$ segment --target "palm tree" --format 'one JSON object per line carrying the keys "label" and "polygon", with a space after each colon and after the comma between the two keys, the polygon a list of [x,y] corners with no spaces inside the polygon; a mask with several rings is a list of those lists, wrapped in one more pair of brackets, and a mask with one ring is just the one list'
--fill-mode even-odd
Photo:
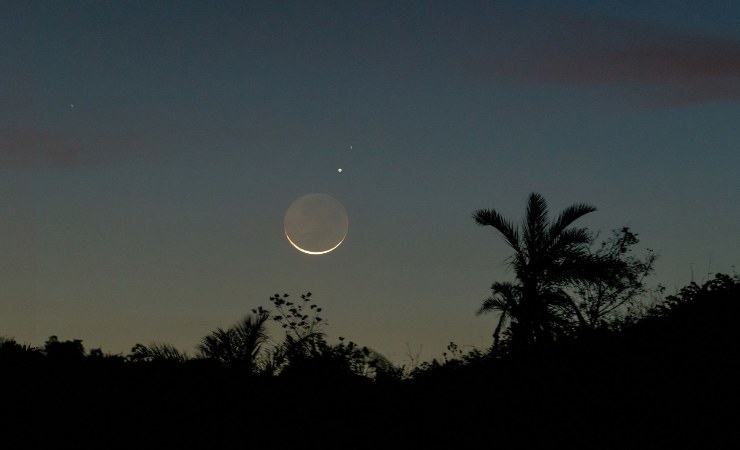
{"label": "palm tree", "polygon": [[494,342],[492,347],[497,348],[499,344],[500,334],[503,328],[509,324],[513,318],[520,316],[518,309],[520,304],[521,290],[518,286],[508,282],[495,282],[492,286],[492,295],[485,299],[476,314],[479,315],[490,312],[499,312],[499,319],[493,333]]}
{"label": "palm tree", "polygon": [[518,283],[493,283],[492,296],[484,300],[478,314],[495,311],[501,312],[494,336],[495,346],[498,342],[499,335],[503,326],[509,323],[512,341],[516,345],[526,345],[551,341],[558,335],[566,332],[573,316],[580,322],[584,320],[578,308],[566,291],[567,287],[604,278],[609,269],[608,261],[594,257],[588,250],[592,235],[584,228],[572,228],[573,221],[597,209],[585,204],[574,204],[562,211],[554,221],[550,222],[545,198],[535,192],[529,195],[525,218],[519,228],[493,209],[482,209],[474,212],[473,217],[477,224],[491,226],[500,232],[506,242],[514,251],[509,264],[513,267]]}
{"label": "palm tree", "polygon": [[245,369],[248,373],[255,373],[258,368],[260,352],[267,339],[266,323],[269,317],[269,313],[261,307],[253,311],[253,315],[247,315],[235,325],[225,330],[219,327],[209,335],[203,338],[198,348],[200,357],[217,361],[221,365],[227,367],[237,367]]}

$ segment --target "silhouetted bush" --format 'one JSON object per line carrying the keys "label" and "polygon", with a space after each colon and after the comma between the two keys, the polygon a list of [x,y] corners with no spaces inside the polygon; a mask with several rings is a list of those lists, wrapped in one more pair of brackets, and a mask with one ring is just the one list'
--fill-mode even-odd
{"label": "silhouetted bush", "polygon": [[18,343],[12,338],[0,337],[0,369],[6,370],[35,365],[43,360],[43,354],[41,350],[32,346]]}

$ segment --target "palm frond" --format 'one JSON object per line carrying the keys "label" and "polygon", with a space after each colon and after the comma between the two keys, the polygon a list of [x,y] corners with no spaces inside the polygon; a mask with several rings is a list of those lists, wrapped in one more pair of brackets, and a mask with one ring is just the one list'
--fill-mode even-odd
{"label": "palm frond", "polygon": [[596,211],[596,208],[587,204],[579,203],[580,204],[575,204],[568,207],[560,213],[558,217],[552,224],[549,230],[549,235],[553,238],[559,235],[569,226],[575,221],[586,214]]}
{"label": "palm frond", "polygon": [[181,363],[185,362],[188,358],[187,353],[181,352],[172,345],[167,343],[152,343],[148,348],[148,356],[150,356],[152,361],[165,361]]}
{"label": "palm frond", "polygon": [[476,312],[477,316],[491,312],[502,311],[508,309],[508,306],[504,300],[500,298],[494,297],[488,297],[483,301],[481,306]]}
{"label": "palm frond", "polygon": [[512,319],[520,316],[518,311],[521,294],[520,286],[507,282],[496,282],[491,286],[492,295],[485,299],[476,314],[479,315],[491,312],[499,312],[500,314],[493,334],[494,342],[494,347],[498,346],[500,334],[502,330]]}
{"label": "palm frond", "polygon": [[198,347],[199,355],[205,358],[214,360],[223,365],[227,366],[232,364],[236,358],[236,348],[237,346],[235,333],[230,329],[225,330],[219,327],[209,335],[203,338]]}
{"label": "palm frond", "polygon": [[584,328],[587,324],[586,320],[581,310],[572,297],[562,289],[557,289],[546,294],[548,298],[548,303],[555,307],[559,310],[559,314],[555,316],[564,323],[568,322],[568,317],[575,315],[579,325]]}
{"label": "palm frond", "polygon": [[524,239],[527,250],[530,257],[534,256],[541,247],[540,243],[546,236],[546,229],[548,218],[548,210],[546,200],[539,194],[535,193],[531,193],[527,204],[526,213],[522,227],[524,231]]}
{"label": "palm frond", "polygon": [[238,343],[238,347],[239,358],[251,362],[256,357],[260,350],[262,345],[269,339],[266,330],[266,323],[269,317],[269,313],[265,311],[255,315],[247,315],[231,329]]}
{"label": "palm frond", "polygon": [[258,358],[261,352],[263,344],[269,340],[266,329],[266,323],[269,318],[269,312],[261,310],[252,315],[248,314],[235,325],[227,329],[218,328],[202,339],[198,347],[199,357],[213,360],[225,367],[240,367],[253,371],[259,364]]}
{"label": "palm frond", "polygon": [[520,244],[518,232],[512,223],[499,214],[497,211],[490,209],[481,209],[474,212],[472,216],[477,224],[492,226],[501,233],[509,246],[513,248],[516,252],[520,252]]}
{"label": "palm frond", "polygon": [[578,246],[582,247],[583,249],[592,241],[592,234],[585,228],[570,228],[560,232],[557,236],[553,236],[550,246],[549,251],[556,254],[565,250]]}
{"label": "palm frond", "polygon": [[495,311],[505,311],[510,312],[516,310],[519,304],[520,290],[519,286],[517,286],[509,282],[496,282],[491,286],[492,295],[485,299],[476,314],[479,315]]}

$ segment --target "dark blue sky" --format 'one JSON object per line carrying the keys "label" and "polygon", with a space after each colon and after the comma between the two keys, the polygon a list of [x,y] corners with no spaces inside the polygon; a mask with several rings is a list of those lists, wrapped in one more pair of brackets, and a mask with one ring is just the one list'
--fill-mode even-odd
{"label": "dark blue sky", "polygon": [[[277,292],[313,292],[326,313],[329,337],[344,336],[403,361],[406,347],[424,346],[422,357],[438,356],[449,341],[481,347],[489,345],[493,318],[473,316],[493,281],[513,278],[503,262],[510,253],[494,230],[477,227],[469,215],[477,208],[494,208],[518,221],[530,191],[543,193],[554,212],[572,203],[587,202],[599,208],[580,223],[604,233],[627,224],[641,236],[641,245],[661,251],[654,280],[673,289],[717,271],[731,272],[740,255],[740,176],[740,3],[728,1],[600,1],[522,2],[327,2],[297,5],[292,2],[5,2],[0,3],[0,328],[0,334],[38,345],[52,333],[112,352],[126,352],[137,342],[166,341],[192,353],[200,338],[218,326],[227,326]],[[343,202],[351,220],[347,240],[334,252],[318,257],[297,253],[283,236],[282,219],[291,201],[308,192],[325,192]]]}

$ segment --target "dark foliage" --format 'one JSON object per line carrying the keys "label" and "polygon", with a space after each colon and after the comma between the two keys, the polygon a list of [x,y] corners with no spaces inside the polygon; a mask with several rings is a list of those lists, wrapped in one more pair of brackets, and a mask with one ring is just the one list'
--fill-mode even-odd
{"label": "dark foliage", "polygon": [[207,359],[225,368],[238,369],[250,375],[255,375],[261,371],[259,357],[268,338],[265,326],[270,316],[269,312],[260,307],[253,310],[251,315],[247,315],[237,324],[225,330],[219,328],[203,339],[198,349],[201,357]]}
{"label": "dark foliage", "polygon": [[740,341],[736,336],[736,321],[740,314],[740,279],[720,274],[701,286],[693,283],[650,309],[642,316],[623,319],[620,326],[604,328],[518,353],[494,352],[425,365],[416,375],[414,382],[437,392],[453,389],[469,389],[466,394],[485,402],[496,402],[495,418],[487,427],[498,431],[501,442],[516,448],[536,448],[566,445],[579,448],[621,448],[683,445],[709,447],[734,442],[740,420],[731,412],[740,400],[740,360]]}
{"label": "dark foliage", "polygon": [[[740,377],[735,321],[740,313],[740,280],[720,274],[702,286],[692,284],[653,307],[644,316],[562,340],[521,353],[463,352],[451,342],[442,360],[424,364],[410,379],[372,382],[359,376],[372,352],[345,341],[335,345],[313,342],[318,355],[310,369],[294,367],[292,375],[254,377],[203,358],[157,358],[168,351],[137,345],[129,356],[107,355],[97,348],[85,354],[81,342],[49,339],[43,350],[21,345],[10,339],[0,339],[0,377],[5,411],[13,413],[0,424],[4,446],[11,448],[278,448],[309,447],[332,448],[424,447],[467,448],[492,445],[507,448],[632,448],[688,446],[714,449],[734,442],[739,419],[731,412],[739,400],[737,381]],[[299,331],[292,342],[307,335]],[[316,369],[324,361],[330,369]],[[337,376],[348,371],[353,376]]]}

